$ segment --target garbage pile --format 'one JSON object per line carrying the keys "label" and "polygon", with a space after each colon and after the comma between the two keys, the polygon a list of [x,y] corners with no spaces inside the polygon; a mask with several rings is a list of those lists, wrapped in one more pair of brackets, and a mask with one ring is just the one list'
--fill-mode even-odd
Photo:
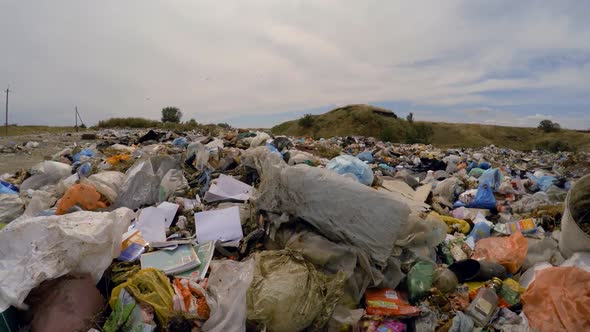
{"label": "garbage pile", "polygon": [[21,144],[19,144],[16,142],[9,142],[3,145],[0,145],[0,154],[6,154],[25,153],[29,152],[34,149],[39,147],[40,143],[36,141],[28,141]]}
{"label": "garbage pile", "polygon": [[479,149],[441,149],[425,145],[396,145],[362,137],[339,137],[328,139],[274,137],[265,132],[227,131],[213,138],[197,132],[132,131],[99,131],[96,143],[73,144],[35,167],[0,176],[0,309],[4,331],[175,331],[554,331],[587,329],[590,325],[590,174],[590,154],[521,152],[491,146]]}

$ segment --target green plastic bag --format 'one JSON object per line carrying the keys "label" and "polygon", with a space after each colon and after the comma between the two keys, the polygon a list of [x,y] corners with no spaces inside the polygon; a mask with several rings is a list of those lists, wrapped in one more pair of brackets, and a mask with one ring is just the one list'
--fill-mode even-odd
{"label": "green plastic bag", "polygon": [[407,282],[409,293],[409,299],[412,304],[416,304],[417,303],[429,294],[429,292],[432,287],[434,278],[435,270],[435,266],[433,263],[424,261],[418,261],[410,270],[407,276]]}
{"label": "green plastic bag", "polygon": [[332,315],[335,306],[342,295],[345,275],[341,272],[334,275],[327,275],[316,270],[313,264],[305,260],[301,254],[287,250],[267,251],[257,253],[255,257],[256,266],[252,283],[247,293],[248,320],[264,325],[268,331],[278,332],[287,331],[300,331],[307,328],[312,331],[322,330]]}

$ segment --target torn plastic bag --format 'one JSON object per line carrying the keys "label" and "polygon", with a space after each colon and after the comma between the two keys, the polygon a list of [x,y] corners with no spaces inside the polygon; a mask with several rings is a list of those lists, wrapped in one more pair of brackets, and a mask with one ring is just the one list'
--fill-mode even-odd
{"label": "torn plastic bag", "polygon": [[531,327],[541,332],[548,331],[588,331],[590,327],[590,292],[590,273],[575,267],[551,267],[537,272],[534,280],[522,296],[523,310],[529,321]]}
{"label": "torn plastic bag", "polygon": [[25,191],[29,189],[38,189],[46,185],[53,184],[57,183],[60,179],[68,177],[71,173],[71,166],[67,164],[59,162],[51,161],[46,161],[33,167],[31,171],[34,175],[25,180],[21,185],[20,188],[21,191]]}
{"label": "torn plastic bag", "polygon": [[248,320],[256,322],[260,324],[270,331],[300,331],[307,328],[314,330],[320,330],[326,325],[332,314],[336,304],[341,297],[344,280],[344,272],[333,276],[329,276],[317,271],[313,265],[305,260],[301,254],[286,250],[280,251],[263,251],[255,254],[256,264],[253,281],[247,293],[248,313]]}
{"label": "torn plastic bag", "polygon": [[212,260],[210,267],[211,271],[208,280],[207,291],[209,295],[207,299],[211,312],[209,319],[203,325],[202,330],[206,332],[223,332],[228,331],[235,332],[247,330],[245,326],[247,317],[247,291],[251,285],[254,273],[255,262],[253,258],[243,262],[239,262],[230,260],[222,261]]}
{"label": "torn plastic bag", "polygon": [[24,210],[24,202],[18,195],[10,194],[0,194],[0,223],[9,223],[23,214]]}
{"label": "torn plastic bag", "polygon": [[89,183],[93,185],[99,193],[106,197],[111,203],[115,202],[118,195],[119,190],[121,186],[125,180],[125,174],[121,172],[115,171],[105,171],[92,175],[88,178],[81,181],[83,183]]}
{"label": "torn plastic bag", "polygon": [[492,191],[492,186],[488,180],[481,181],[476,194],[472,202],[467,205],[468,208],[472,208],[487,209],[492,210],[496,209],[496,200],[494,195]]}
{"label": "torn plastic bag", "polygon": [[136,209],[145,205],[152,205],[156,203],[158,198],[159,189],[162,177],[171,169],[175,169],[179,167],[179,155],[174,157],[166,155],[161,156],[145,157],[136,161],[134,165],[127,171],[125,180],[121,186],[115,205],[119,207],[127,207],[132,209]]}
{"label": "torn plastic bag", "polygon": [[154,310],[160,326],[167,326],[168,321],[172,313],[174,292],[170,284],[168,277],[160,270],[153,268],[144,268],[135,274],[125,282],[115,287],[112,292],[109,302],[112,309],[115,308],[120,292],[124,289],[136,299],[140,303],[145,303],[151,306]]}
{"label": "torn plastic bag", "polygon": [[100,213],[83,211],[60,216],[38,217],[22,220],[9,224],[0,231],[0,298],[0,308],[10,305],[24,309],[23,302],[30,290],[36,287],[44,280],[53,279],[66,274],[90,274],[97,283],[106,269],[111,264],[112,259],[120,255],[122,236],[127,230],[131,220],[135,217],[134,212],[126,208],[121,208],[109,213]]}
{"label": "torn plastic bag", "polygon": [[433,195],[438,196],[441,202],[448,207],[452,207],[457,198],[459,194],[463,192],[462,184],[460,180],[454,177],[446,179],[441,182],[439,182],[433,190]]}
{"label": "torn plastic bag", "polygon": [[356,247],[368,254],[374,263],[385,266],[401,229],[405,226],[410,210],[407,205],[394,199],[389,195],[375,190],[369,187],[326,170],[305,165],[287,166],[283,160],[266,149],[265,147],[247,150],[242,158],[243,165],[256,168],[261,176],[261,184],[256,203],[259,209],[280,214],[284,212],[304,219],[318,230],[320,234],[332,241],[346,243]]}
{"label": "torn plastic bag", "polygon": [[590,235],[581,229],[580,224],[586,224],[590,223],[590,175],[586,175],[576,182],[567,195],[563,216],[561,222],[561,236],[559,242],[560,250],[564,257],[569,258],[575,252],[581,252],[590,251]]}
{"label": "torn plastic bag", "polygon": [[38,189],[37,191],[33,191],[31,199],[28,204],[23,215],[23,217],[29,218],[38,216],[41,212],[50,208],[56,203],[57,199],[51,192],[42,191]]}
{"label": "torn plastic bag", "polygon": [[471,258],[478,260],[486,260],[503,265],[512,274],[516,273],[521,267],[525,260],[528,249],[527,241],[521,232],[517,232],[508,237],[495,237],[485,238],[478,241],[475,247],[475,249]]}
{"label": "torn plastic bag", "polygon": [[370,186],[373,182],[374,176],[372,171],[370,167],[362,161],[354,156],[346,155],[342,155],[332,159],[327,165],[326,169],[336,172],[338,174],[343,175],[352,174],[357,181],[368,186]]}
{"label": "torn plastic bag", "polygon": [[163,177],[160,185],[159,190],[158,202],[166,201],[173,196],[177,196],[187,191],[189,188],[188,182],[184,176],[182,170],[178,169],[171,169]]}

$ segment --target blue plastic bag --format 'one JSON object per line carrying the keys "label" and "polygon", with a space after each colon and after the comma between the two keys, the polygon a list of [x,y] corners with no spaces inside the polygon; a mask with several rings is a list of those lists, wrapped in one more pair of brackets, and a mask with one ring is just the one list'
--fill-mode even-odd
{"label": "blue plastic bag", "polygon": [[371,163],[373,162],[373,157],[370,151],[365,151],[357,155],[357,159],[358,158],[363,161],[365,161]]}
{"label": "blue plastic bag", "polygon": [[371,185],[374,179],[374,176],[372,170],[369,166],[359,159],[353,156],[347,155],[342,155],[332,159],[328,164],[326,168],[335,172],[341,175],[351,174],[361,183],[367,185]]}
{"label": "blue plastic bag", "polygon": [[478,163],[474,161],[472,161],[469,165],[466,170],[468,171],[466,172],[470,172],[473,168],[477,168],[478,167]]}
{"label": "blue plastic bag", "polygon": [[19,190],[17,187],[7,182],[1,181],[0,182],[0,194],[18,194]]}
{"label": "blue plastic bag", "polygon": [[395,171],[395,168],[392,167],[386,164],[382,163],[380,165],[379,163],[379,168],[380,168],[387,171],[391,171],[391,172]]}
{"label": "blue plastic bag", "polygon": [[77,170],[77,174],[78,174],[80,178],[87,177],[91,175],[92,173],[92,167],[90,163],[83,163]]}
{"label": "blue plastic bag", "polygon": [[273,153],[276,154],[282,158],[283,157],[282,155],[275,146],[269,143],[268,142],[265,146]]}
{"label": "blue plastic bag", "polygon": [[540,190],[546,192],[547,192],[552,185],[553,185],[556,179],[555,177],[551,176],[543,176],[539,178],[537,178],[537,184]]}
{"label": "blue plastic bag", "polygon": [[466,206],[469,208],[474,208],[487,209],[492,210],[496,208],[496,200],[493,193],[491,184],[487,180],[479,183],[480,184],[476,195],[471,203]]}
{"label": "blue plastic bag", "polygon": [[184,147],[188,145],[188,140],[184,137],[177,137],[179,138],[175,138],[172,143],[175,146],[180,147]]}
{"label": "blue plastic bag", "polygon": [[81,158],[82,156],[91,157],[94,155],[93,151],[92,151],[88,149],[85,149],[81,151],[73,156],[73,161],[76,162],[81,161]]}
{"label": "blue plastic bag", "polygon": [[493,191],[499,190],[498,189],[500,185],[503,181],[503,175],[498,168],[493,168],[485,171],[479,178],[479,182],[480,184],[486,182],[489,184]]}
{"label": "blue plastic bag", "polygon": [[479,164],[479,168],[486,170],[490,169],[491,168],[491,164],[488,162],[483,162]]}

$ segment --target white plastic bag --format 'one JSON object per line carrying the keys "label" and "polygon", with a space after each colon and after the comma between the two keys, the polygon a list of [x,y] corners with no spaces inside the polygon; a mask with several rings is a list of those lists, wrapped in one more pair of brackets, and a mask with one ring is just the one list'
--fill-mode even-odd
{"label": "white plastic bag", "polygon": [[115,202],[117,198],[119,190],[125,179],[125,174],[121,172],[115,171],[104,171],[93,175],[83,181],[91,184],[95,187],[97,191],[107,198],[111,202]]}
{"label": "white plastic bag", "polygon": [[[24,203],[22,199],[18,195],[8,194],[0,194],[0,223],[8,223],[12,221],[21,215],[24,211]],[[4,259],[1,255],[0,259]]]}
{"label": "white plastic bag", "polygon": [[254,258],[243,262],[239,262],[230,260],[220,261],[212,261],[210,266],[211,272],[208,281],[207,290],[209,294],[207,301],[211,311],[210,316],[201,329],[206,332],[237,332],[246,330],[247,306],[246,293],[253,279],[255,263]]}
{"label": "white plastic bag", "polygon": [[70,273],[77,274],[90,274],[95,282],[99,281],[103,273],[111,263],[113,258],[118,257],[121,251],[121,240],[135,214],[131,209],[121,208],[109,213],[82,211],[59,216],[45,216],[20,220],[9,224],[0,231],[0,309],[9,305],[26,310],[24,301],[30,291],[46,280],[53,279]]}

